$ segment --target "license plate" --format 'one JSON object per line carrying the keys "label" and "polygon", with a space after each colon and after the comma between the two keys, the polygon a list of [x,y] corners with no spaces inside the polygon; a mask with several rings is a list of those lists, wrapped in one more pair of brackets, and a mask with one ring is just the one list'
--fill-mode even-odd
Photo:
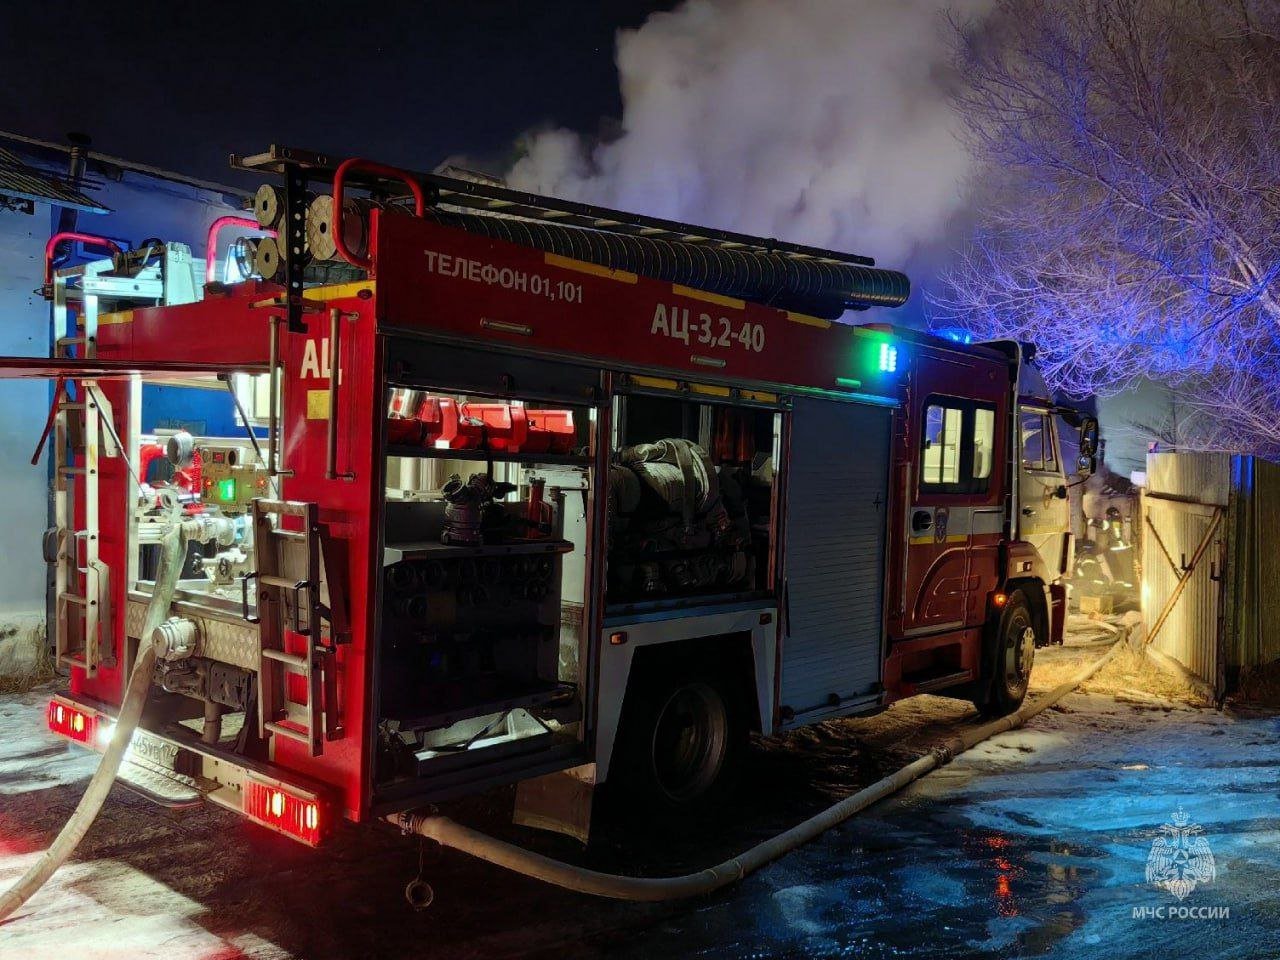
{"label": "license plate", "polygon": [[141,729],[136,729],[133,733],[125,760],[141,760],[151,765],[173,772],[179,772],[178,767],[179,754],[184,752],[178,746]]}

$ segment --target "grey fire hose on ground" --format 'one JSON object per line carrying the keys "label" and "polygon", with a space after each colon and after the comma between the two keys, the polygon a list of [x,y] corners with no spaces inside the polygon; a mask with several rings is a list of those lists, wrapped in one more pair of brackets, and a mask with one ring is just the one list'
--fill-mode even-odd
{"label": "grey fire hose on ground", "polygon": [[878,801],[885,798],[967,750],[993,736],[1017,728],[1057,702],[1096,673],[1122,648],[1124,642],[1116,642],[1106,654],[1040,699],[1004,717],[964,731],[894,773],[848,797],[789,830],[755,846],[733,858],[699,872],[673,877],[647,878],[607,874],[564,863],[489,836],[444,817],[406,813],[389,816],[385,819],[407,831],[532,878],[580,893],[629,901],[658,901],[686,898],[709,893],[740,879],[807,842]]}
{"label": "grey fire hose on ground", "polygon": [[226,538],[234,529],[226,518],[199,517],[175,523],[161,540],[161,556],[134,666],[127,683],[110,742],[104,751],[102,759],[76,809],[52,844],[15,884],[0,897],[0,923],[6,919],[40,889],[49,878],[69,857],[90,828],[109,793],[140,717],[151,685],[157,649],[151,639],[157,628],[166,619],[186,557],[189,542]]}

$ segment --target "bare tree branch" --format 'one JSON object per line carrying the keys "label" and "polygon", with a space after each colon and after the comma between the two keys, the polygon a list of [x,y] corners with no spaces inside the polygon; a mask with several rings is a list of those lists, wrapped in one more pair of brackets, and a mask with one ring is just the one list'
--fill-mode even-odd
{"label": "bare tree branch", "polygon": [[1280,5],[1273,0],[1076,0],[998,0],[996,15],[978,26],[952,19],[956,66],[967,82],[957,95],[967,144],[984,165],[982,214],[972,240],[930,304],[935,321],[966,327],[979,337],[1010,337],[1035,342],[1051,384],[1073,395],[1109,394],[1149,376],[1174,385],[1190,413],[1182,441],[1217,447],[1229,444],[1280,456]]}

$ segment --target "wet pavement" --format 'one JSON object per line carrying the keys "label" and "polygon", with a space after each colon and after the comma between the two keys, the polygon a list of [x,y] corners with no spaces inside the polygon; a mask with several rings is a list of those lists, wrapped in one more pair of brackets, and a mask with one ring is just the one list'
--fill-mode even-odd
{"label": "wet pavement", "polygon": [[[692,956],[711,958],[818,957],[1137,957],[1272,958],[1280,956],[1280,724],[1276,717],[1232,718],[1154,701],[1119,702],[1108,696],[1074,695],[1026,729],[987,742],[901,793],[746,881],[730,895],[632,936],[615,957]],[[1217,874],[1181,900],[1146,881],[1147,860],[1161,828],[1179,807],[1203,828]]]}
{"label": "wet pavement", "polygon": [[[118,787],[71,863],[0,934],[0,959],[180,958],[184,960],[364,958],[647,957],[1099,957],[1276,958],[1280,952],[1280,717],[1229,715],[1165,700],[1122,671],[1035,718],[1027,729],[993,738],[912,786],[715,897],[683,904],[633,906],[568,894],[447,851],[427,864],[438,900],[426,913],[410,912],[400,893],[418,868],[415,846],[387,830],[348,829],[322,850],[309,850],[213,807],[181,814],[160,810]],[[621,871],[664,873],[697,867],[757,842],[921,752],[955,725],[974,722],[971,708],[927,696],[904,702],[877,717],[826,724],[757,754],[761,768],[747,790],[772,795],[769,806],[721,811],[719,835],[654,839],[645,846],[584,854],[567,841],[509,827],[507,836],[549,854]],[[0,889],[46,847],[73,807],[97,758],[58,742],[44,730],[40,691],[0,701]],[[1179,900],[1145,878],[1153,843],[1179,806],[1203,831],[1217,875]],[[1037,672],[1041,688],[1058,682],[1102,650],[1101,646],[1042,652]]]}

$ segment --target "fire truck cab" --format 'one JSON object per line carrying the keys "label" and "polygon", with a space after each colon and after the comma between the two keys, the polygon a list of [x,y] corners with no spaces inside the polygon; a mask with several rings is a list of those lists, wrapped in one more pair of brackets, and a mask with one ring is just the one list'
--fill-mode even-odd
{"label": "fire truck cab", "polygon": [[[516,780],[526,821],[546,823],[569,781],[581,792],[606,783],[670,810],[715,797],[753,732],[766,735],[818,720],[867,712],[920,692],[960,696],[995,714],[1022,702],[1036,644],[1061,642],[1072,548],[1059,429],[1080,429],[1081,471],[1090,471],[1097,424],[1055,404],[1019,343],[961,344],[892,326],[835,323],[847,309],[889,308],[906,300],[907,278],[862,258],[537,197],[483,184],[275,148],[237,164],[280,179],[257,194],[257,227],[235,240],[243,281],[207,284],[196,302],[70,315],[69,356],[0,360],[6,375],[56,378],[49,431],[57,462],[58,522],[45,547],[58,579],[57,650],[72,687],[49,704],[50,728],[91,748],[105,743],[140,645],[157,646],[154,683],[122,779],[171,806],[209,799],[307,843],[318,843],[343,817],[363,821]],[[179,381],[221,389],[245,432],[239,437],[195,435],[153,426],[154,386]],[[161,552],[176,526],[193,531],[172,584]]]}

